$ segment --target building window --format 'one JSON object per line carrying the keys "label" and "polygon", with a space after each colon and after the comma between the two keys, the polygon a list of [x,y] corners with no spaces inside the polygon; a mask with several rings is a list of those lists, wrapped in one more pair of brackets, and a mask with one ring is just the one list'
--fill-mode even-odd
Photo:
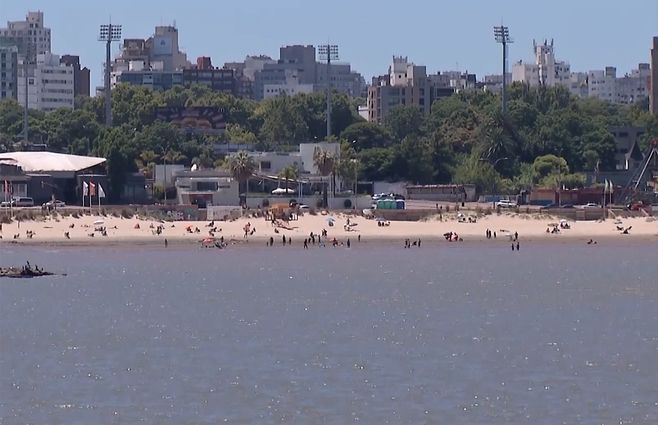
{"label": "building window", "polygon": [[269,161],[262,161],[261,160],[260,165],[261,170],[270,170],[271,168],[271,162]]}

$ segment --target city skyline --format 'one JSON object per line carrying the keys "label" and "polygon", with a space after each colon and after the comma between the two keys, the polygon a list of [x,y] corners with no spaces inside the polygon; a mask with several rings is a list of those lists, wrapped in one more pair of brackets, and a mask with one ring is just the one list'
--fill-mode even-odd
{"label": "city skyline", "polygon": [[[509,27],[514,43],[509,50],[509,63],[532,60],[532,40],[555,39],[556,57],[570,63],[572,71],[590,71],[616,66],[620,75],[630,72],[639,63],[648,62],[652,36],[658,33],[658,3],[651,0],[630,1],[635,6],[616,10],[614,4],[600,3],[595,7],[558,0],[536,20],[518,0],[500,6],[498,13],[506,19],[495,18],[486,1],[473,1],[468,16],[456,5],[421,2],[391,11],[385,8],[374,9],[363,4],[337,0],[321,19],[316,8],[298,0],[289,0],[272,4],[262,0],[232,5],[232,10],[223,10],[208,0],[198,0],[195,7],[172,1],[162,2],[167,6],[151,12],[148,4],[118,0],[111,5],[93,5],[77,0],[59,0],[56,7],[51,2],[40,0],[26,2],[10,0],[0,8],[0,26],[8,21],[22,20],[28,11],[39,10],[44,11],[45,25],[52,29],[52,49],[54,53],[80,55],[82,65],[90,68],[92,88],[102,84],[103,47],[98,41],[98,26],[111,20],[122,25],[124,38],[148,38],[156,25],[175,25],[179,28],[181,48],[192,60],[198,56],[210,56],[216,66],[252,55],[265,54],[277,59],[279,46],[295,44],[320,44],[328,40],[340,46],[342,62],[348,62],[369,81],[371,77],[385,73],[393,55],[403,55],[416,64],[427,66],[428,72],[455,70],[475,72],[480,80],[484,75],[501,73],[499,50],[493,39],[493,26],[502,22]],[[72,12],[83,18],[70,25]],[[622,22],[625,31],[611,31]],[[119,51],[118,42],[112,52],[113,58]],[[452,42],[460,36],[460,43]]]}

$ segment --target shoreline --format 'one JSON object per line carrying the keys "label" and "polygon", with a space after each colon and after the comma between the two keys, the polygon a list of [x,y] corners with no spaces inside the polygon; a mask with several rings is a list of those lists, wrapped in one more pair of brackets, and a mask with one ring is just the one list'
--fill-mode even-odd
{"label": "shoreline", "polygon": [[[165,237],[160,239],[118,238],[100,240],[77,240],[25,239],[17,241],[13,240],[6,240],[0,241],[0,247],[41,247],[68,248],[91,247],[95,248],[140,247],[148,248],[159,247],[165,248]],[[615,244],[619,245],[648,244],[654,242],[658,245],[658,234],[654,235],[606,235],[594,237],[590,237],[579,235],[548,235],[544,238],[535,236],[519,237],[519,243],[536,245],[540,244],[573,245],[587,244],[590,239],[601,245]],[[499,237],[495,239],[477,238],[469,238],[456,242],[447,241],[443,236],[429,235],[421,236],[416,235],[408,238],[413,242],[421,239],[422,247],[429,246],[435,247],[440,246],[509,245],[513,241],[508,237]],[[371,235],[358,241],[356,237],[350,239],[352,249],[359,246],[402,246],[407,238],[384,235]],[[269,237],[263,236],[253,236],[248,239],[225,239],[228,248],[268,247]],[[167,246],[173,248],[202,248],[201,238],[197,239],[178,237],[167,237]],[[303,238],[293,238],[292,247],[303,248]],[[275,239],[274,247],[283,246],[280,239]],[[346,244],[347,238],[337,238],[339,243]],[[328,248],[332,247],[330,239],[324,243]],[[309,249],[314,249],[318,244],[312,245],[309,241]],[[341,244],[340,248],[346,248]]]}

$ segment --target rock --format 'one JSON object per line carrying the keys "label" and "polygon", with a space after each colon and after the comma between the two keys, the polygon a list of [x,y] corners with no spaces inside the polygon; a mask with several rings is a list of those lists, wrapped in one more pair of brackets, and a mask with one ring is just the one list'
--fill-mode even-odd
{"label": "rock", "polygon": [[27,267],[20,268],[14,267],[4,268],[0,267],[0,277],[15,278],[30,278],[37,277],[54,275],[54,273],[49,272],[42,270],[36,270],[32,268],[25,268]]}

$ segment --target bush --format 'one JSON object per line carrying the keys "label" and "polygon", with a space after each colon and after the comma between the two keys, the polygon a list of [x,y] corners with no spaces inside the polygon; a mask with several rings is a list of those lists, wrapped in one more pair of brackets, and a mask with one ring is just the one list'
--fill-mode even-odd
{"label": "bush", "polygon": [[122,218],[130,219],[131,218],[134,216],[134,211],[130,210],[132,209],[122,208],[120,213]]}
{"label": "bush", "polygon": [[344,208],[347,209],[351,209],[352,207],[352,201],[349,199],[345,199],[344,203]]}

